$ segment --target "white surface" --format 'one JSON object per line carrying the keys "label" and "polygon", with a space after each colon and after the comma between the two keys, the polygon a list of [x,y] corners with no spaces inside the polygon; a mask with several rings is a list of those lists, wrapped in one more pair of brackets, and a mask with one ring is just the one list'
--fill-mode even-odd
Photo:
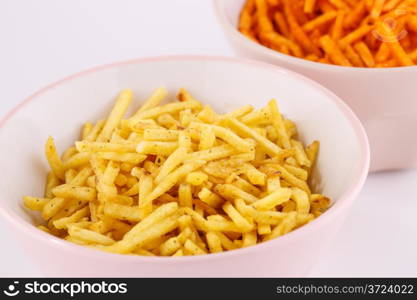
{"label": "white surface", "polygon": [[[0,116],[4,114],[25,97],[49,83],[70,74],[99,64],[143,56],[152,56],[164,54],[206,54],[233,55],[222,35],[213,16],[210,0],[147,0],[65,1],[43,0],[34,1],[14,0],[1,0],[0,5],[0,35],[2,39],[0,78],[1,85]],[[376,174],[370,177],[348,220],[330,249],[321,258],[315,258],[317,265],[311,275],[316,276],[417,276],[417,219],[414,215],[417,211],[417,170]],[[4,224],[0,221],[0,239],[3,245],[0,251],[0,276],[42,276],[14,241]]]}

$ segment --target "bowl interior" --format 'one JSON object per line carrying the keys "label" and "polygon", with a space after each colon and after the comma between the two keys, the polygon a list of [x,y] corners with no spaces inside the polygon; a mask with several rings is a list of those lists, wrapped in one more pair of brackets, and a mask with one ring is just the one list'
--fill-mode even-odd
{"label": "bowl interior", "polygon": [[43,152],[45,141],[49,135],[54,136],[60,152],[70,146],[79,137],[81,125],[87,121],[95,121],[106,116],[113,103],[114,98],[121,89],[130,88],[135,92],[135,100],[133,110],[139,106],[155,88],[164,85],[169,91],[172,100],[180,87],[185,87],[198,99],[204,103],[212,105],[216,111],[224,113],[246,104],[262,107],[272,98],[276,98],[284,115],[296,122],[303,142],[309,143],[316,139],[322,142],[315,180],[319,184],[317,189],[336,200],[357,180],[362,169],[361,160],[362,155],[358,137],[351,120],[346,114],[350,112],[337,98],[316,84],[293,73],[264,64],[224,58],[175,57],[171,58],[139,60],[99,68],[73,76],[49,87],[32,97],[12,113],[0,128],[0,138],[2,142],[0,149],[0,167],[4,175],[0,183],[1,209],[6,210],[29,222],[36,222],[35,218],[23,208],[21,197],[25,195],[42,196],[48,167]]}

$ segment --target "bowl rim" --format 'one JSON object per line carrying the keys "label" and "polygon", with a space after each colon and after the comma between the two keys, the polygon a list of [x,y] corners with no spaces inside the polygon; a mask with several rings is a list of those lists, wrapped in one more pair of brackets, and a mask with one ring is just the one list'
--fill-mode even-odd
{"label": "bowl rim", "polygon": [[285,74],[304,84],[311,86],[335,103],[337,107],[348,121],[354,132],[359,146],[359,158],[358,162],[360,167],[353,177],[356,178],[328,211],[310,223],[279,238],[250,247],[219,253],[199,256],[177,257],[152,257],[138,256],[109,253],[71,243],[44,232],[22,218],[0,201],[0,216],[10,225],[26,235],[26,237],[34,242],[43,243],[45,247],[55,248],[60,251],[64,251],[68,254],[117,262],[146,263],[191,263],[221,259],[248,254],[280,244],[290,243],[294,240],[299,239],[318,229],[332,224],[333,220],[337,218],[342,211],[348,209],[358,195],[364,184],[368,174],[370,162],[370,149],[366,133],[359,119],[349,107],[336,95],[318,83],[304,76],[289,70],[269,64],[252,60],[222,56],[198,55],[172,55],[168,56],[145,57],[127,60],[97,66],[74,74],[52,83],[32,94],[16,106],[0,120],[0,132],[10,119],[27,104],[38,99],[42,95],[58,86],[87,75],[98,72],[127,65],[156,62],[179,61],[198,61],[207,62],[212,61],[241,64]]}
{"label": "bowl rim", "polygon": [[391,72],[400,72],[417,71],[417,65],[411,66],[376,68],[344,66],[315,62],[285,54],[274,50],[253,41],[249,39],[239,32],[229,21],[224,11],[222,4],[225,0],[212,0],[214,11],[218,21],[223,29],[238,41],[242,47],[248,48],[260,54],[265,55],[273,59],[278,59],[284,62],[293,64],[299,67],[314,69],[318,69],[322,71],[339,72],[344,72],[347,70],[354,70],[365,74],[370,73],[369,75],[390,71]]}

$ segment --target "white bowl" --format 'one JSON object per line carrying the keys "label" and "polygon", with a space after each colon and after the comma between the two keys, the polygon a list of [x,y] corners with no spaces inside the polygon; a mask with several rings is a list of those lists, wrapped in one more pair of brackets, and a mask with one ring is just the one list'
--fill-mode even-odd
{"label": "white bowl", "polygon": [[[2,141],[0,167],[4,175],[0,183],[0,216],[9,223],[13,233],[47,276],[146,277],[230,276],[234,277],[267,276],[304,276],[318,258],[321,250],[331,239],[347,215],[350,207],[363,185],[369,166],[369,150],[366,136],[360,122],[348,107],[332,93],[310,80],[286,70],[266,64],[229,58],[181,56],[159,58],[141,59],[104,66],[77,74],[46,87],[24,101],[0,122],[0,137]],[[45,141],[49,135],[54,136],[61,151],[78,139],[81,124],[87,120],[94,121],[105,116],[119,91],[125,88],[133,88],[137,107],[157,86],[166,85],[172,99],[180,87],[186,87],[198,99],[213,106],[218,112],[226,112],[245,104],[251,104],[258,107],[265,105],[270,98],[275,97],[279,102],[282,112],[298,124],[302,140],[309,142],[317,138],[322,143],[315,178],[321,191],[336,201],[331,209],[315,221],[285,236],[257,246],[221,254],[180,258],[155,258],[126,256],[104,253],[75,245],[42,232],[33,226],[37,219],[22,207],[21,195],[42,195],[46,173],[48,169],[43,152]]]}
{"label": "white bowl", "polygon": [[286,55],[270,49],[248,39],[237,30],[238,17],[245,0],[213,0],[216,14],[220,24],[225,33],[228,40],[236,53],[240,56],[271,63],[298,72],[320,83],[334,92],[344,100],[355,112],[363,123],[369,137],[371,148],[371,171],[417,167],[417,139],[409,135],[417,130],[417,86],[416,82],[417,76],[417,66],[393,68],[362,68],[344,67],[313,62]]}

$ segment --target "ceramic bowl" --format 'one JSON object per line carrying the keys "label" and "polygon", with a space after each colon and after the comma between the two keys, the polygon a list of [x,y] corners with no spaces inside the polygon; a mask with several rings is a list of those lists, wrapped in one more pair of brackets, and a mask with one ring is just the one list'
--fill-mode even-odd
{"label": "ceramic bowl", "polygon": [[361,120],[369,137],[371,149],[371,171],[412,168],[417,167],[417,139],[411,135],[417,128],[417,87],[416,83],[417,73],[417,66],[390,68],[364,68],[344,67],[313,62],[279,53],[250,40],[244,36],[236,29],[240,11],[246,0],[213,0],[215,12],[228,41],[237,54],[242,57],[263,61],[295,71],[307,76],[320,83],[338,95],[351,107]]}
{"label": "ceramic bowl", "polygon": [[[4,175],[0,183],[0,216],[7,224],[20,244],[39,266],[45,276],[52,277],[253,277],[305,276],[320,256],[321,251],[337,232],[363,185],[368,172],[369,154],[367,138],[360,121],[344,102],[326,89],[311,80],[287,70],[263,63],[231,58],[196,56],[176,56],[133,60],[99,67],[69,77],[44,88],[21,103],[0,122],[0,138],[2,142],[0,149],[0,168]],[[69,243],[41,231],[34,226],[40,219],[22,207],[22,195],[42,195],[48,167],[43,152],[45,141],[49,135],[54,136],[61,152],[78,138],[81,125],[87,120],[94,121],[104,117],[114,102],[114,98],[121,89],[130,88],[134,91],[136,107],[154,90],[162,84],[167,88],[172,99],[180,87],[186,87],[198,100],[211,105],[219,112],[226,112],[246,104],[251,104],[257,107],[264,106],[273,96],[278,100],[283,113],[298,125],[301,139],[307,143],[315,139],[321,140],[321,148],[315,175],[318,191],[330,196],[334,201],[333,206],[319,218],[309,224],[282,237],[256,246],[224,253],[202,256],[175,258],[130,256],[106,253]]]}

